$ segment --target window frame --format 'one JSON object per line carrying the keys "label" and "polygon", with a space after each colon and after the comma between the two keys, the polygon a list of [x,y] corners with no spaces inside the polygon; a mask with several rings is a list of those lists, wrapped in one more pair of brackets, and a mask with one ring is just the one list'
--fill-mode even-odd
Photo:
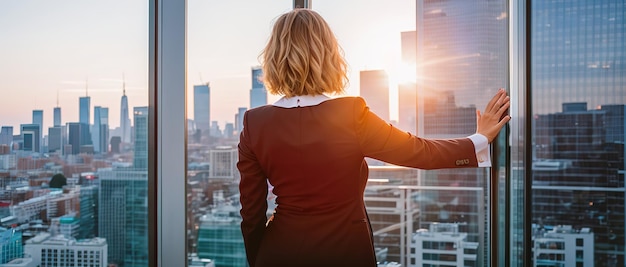
{"label": "window frame", "polygon": [[187,144],[186,105],[186,59],[187,31],[186,19],[187,0],[150,0],[149,5],[149,65],[148,77],[149,89],[149,193],[148,206],[149,228],[149,266],[187,266],[186,237],[186,178],[186,148]]}

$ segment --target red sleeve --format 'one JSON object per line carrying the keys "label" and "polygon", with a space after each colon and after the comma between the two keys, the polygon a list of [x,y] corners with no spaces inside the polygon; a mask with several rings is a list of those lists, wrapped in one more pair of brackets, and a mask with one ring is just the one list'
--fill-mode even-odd
{"label": "red sleeve", "polygon": [[250,266],[254,267],[256,256],[264,233],[266,220],[267,200],[268,186],[265,175],[254,153],[250,147],[250,140],[249,129],[247,126],[247,118],[248,112],[244,114],[244,127],[241,133],[238,147],[239,155],[239,159],[237,165],[241,175],[241,179],[239,184],[241,208],[240,212],[242,219],[241,227],[248,261]]}
{"label": "red sleeve", "polygon": [[426,139],[417,137],[407,132],[404,132],[386,122],[370,111],[365,102],[362,98],[357,97],[354,106],[355,126],[361,149],[364,156],[376,159],[397,165],[423,169],[432,169],[453,168],[474,167],[478,166],[474,145],[469,138],[447,139]]}

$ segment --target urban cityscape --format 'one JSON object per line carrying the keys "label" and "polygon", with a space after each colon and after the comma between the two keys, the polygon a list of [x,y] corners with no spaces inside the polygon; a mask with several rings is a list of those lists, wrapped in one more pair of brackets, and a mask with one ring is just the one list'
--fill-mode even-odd
{"label": "urban cityscape", "polygon": [[[624,266],[626,251],[626,196],[624,135],[626,131],[626,53],[624,46],[626,4],[619,1],[552,0],[534,3],[531,12],[531,102],[528,106],[532,111],[531,125],[532,189],[532,245],[532,266],[594,266],[603,267]],[[130,106],[125,81],[120,82],[116,98],[119,104],[93,105],[86,80],[84,95],[78,97],[78,121],[69,121],[61,115],[67,110],[58,104],[51,111],[32,107],[32,120],[23,122],[17,127],[3,125],[4,115],[0,118],[0,267],[71,266],[98,266],[115,267],[148,266],[148,204],[149,106]],[[505,1],[427,1],[417,0],[416,29],[398,32],[401,58],[419,78],[391,89],[389,70],[375,68],[358,70],[358,91],[373,112],[396,127],[424,138],[452,138],[468,136],[476,131],[476,110],[484,107],[486,99],[500,87],[507,88],[509,59],[507,13],[510,4]],[[399,167],[368,158],[369,176],[365,197],[379,267],[456,266],[472,267],[489,266],[491,223],[498,223],[489,215],[498,203],[492,203],[489,197],[491,174],[505,180],[509,174],[521,171],[522,162],[507,162],[506,152],[523,150],[520,144],[510,144],[502,151],[492,147],[494,172],[486,168],[428,171]],[[246,66],[247,102],[232,110],[229,121],[218,121],[211,106],[219,101],[211,91],[216,89],[211,80],[194,83],[189,91],[194,106],[187,122],[187,177],[179,177],[186,182],[188,266],[220,267],[227,266],[240,267],[248,266],[240,228],[239,175],[237,168],[239,134],[243,128],[243,115],[247,110],[272,103],[262,80],[262,69],[256,65]],[[276,206],[269,184],[268,217]],[[119,126],[112,126],[110,114],[119,112]],[[391,104],[391,90],[397,90],[397,106]],[[52,112],[52,122],[43,120],[48,112]]]}

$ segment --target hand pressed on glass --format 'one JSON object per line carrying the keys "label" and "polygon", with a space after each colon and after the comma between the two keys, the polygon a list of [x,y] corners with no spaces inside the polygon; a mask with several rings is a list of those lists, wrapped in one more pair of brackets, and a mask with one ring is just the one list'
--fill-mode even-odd
{"label": "hand pressed on glass", "polygon": [[500,88],[494,97],[490,100],[482,114],[478,109],[477,112],[477,128],[476,133],[484,135],[488,140],[490,144],[499,133],[501,129],[511,118],[510,116],[506,114],[510,106],[510,98],[504,89]]}

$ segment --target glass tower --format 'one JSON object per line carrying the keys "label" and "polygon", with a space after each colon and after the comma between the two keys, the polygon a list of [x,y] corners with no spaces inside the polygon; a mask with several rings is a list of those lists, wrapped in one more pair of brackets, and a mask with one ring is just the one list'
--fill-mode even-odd
{"label": "glass tower", "polygon": [[[594,266],[625,266],[626,238],[624,167],[624,113],[626,101],[626,51],[624,46],[626,33],[624,10],[626,5],[623,1],[587,1],[583,0],[563,1],[549,0],[532,2],[531,53],[532,112],[534,116],[532,123],[533,144],[532,183],[532,222],[537,230],[532,237],[536,240],[544,237],[544,233],[560,225],[570,226],[574,231],[591,231],[594,236]],[[534,255],[537,259],[567,266],[579,266],[579,261],[568,262],[545,255]]]}
{"label": "glass tower", "polygon": [[108,168],[110,169],[99,169],[97,173],[100,182],[98,204],[98,236],[106,239],[108,246],[108,262],[116,264],[121,267],[148,267],[148,250],[147,191],[147,171],[142,171]]}
{"label": "glass tower", "polygon": [[194,85],[194,121],[197,129],[203,131],[208,131],[210,128],[210,87],[208,83],[203,85]]}
{"label": "glass tower", "polygon": [[267,91],[262,81],[262,69],[259,67],[253,67],[251,71],[252,75],[251,74],[252,80],[252,87],[250,91],[250,109],[257,107],[262,106],[267,104]]}
{"label": "glass tower", "polygon": [[148,107],[134,107],[134,152],[133,167],[138,170],[147,170],[148,166]]}

